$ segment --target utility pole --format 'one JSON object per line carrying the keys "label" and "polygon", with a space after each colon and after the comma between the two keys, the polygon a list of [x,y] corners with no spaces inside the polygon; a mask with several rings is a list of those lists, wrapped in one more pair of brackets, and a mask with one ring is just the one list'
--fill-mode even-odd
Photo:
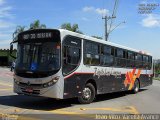
{"label": "utility pole", "polygon": [[[119,0],[115,0],[115,3],[114,4],[112,16],[108,16],[106,15],[103,17],[101,18],[105,20],[105,40],[108,41],[108,39],[111,29],[113,21],[113,18],[116,18],[116,13],[118,5]],[[110,25],[109,26],[109,30],[108,27],[108,20],[110,20],[111,19]],[[113,31],[113,30],[112,29],[112,31]]]}
{"label": "utility pole", "polygon": [[155,62],[157,61],[153,60],[153,68],[154,74],[153,72],[154,76],[155,79],[156,75],[156,71],[155,66],[156,68],[156,63]]}
{"label": "utility pole", "polygon": [[109,17],[111,16],[108,17],[107,15],[104,17],[101,18],[105,20],[105,40],[108,41],[109,32],[108,31],[108,26],[107,28],[108,24],[108,20],[112,19],[113,18],[117,18],[115,16]]}
{"label": "utility pole", "polygon": [[108,36],[108,32],[107,23],[108,25],[107,20],[107,16],[101,18],[105,20],[105,39],[107,42]]}

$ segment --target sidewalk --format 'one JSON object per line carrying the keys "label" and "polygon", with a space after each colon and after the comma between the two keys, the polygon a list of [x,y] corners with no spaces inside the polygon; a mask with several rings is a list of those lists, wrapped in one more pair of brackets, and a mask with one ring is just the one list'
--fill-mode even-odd
{"label": "sidewalk", "polygon": [[158,80],[153,80],[153,86],[157,86],[160,87],[160,81]]}

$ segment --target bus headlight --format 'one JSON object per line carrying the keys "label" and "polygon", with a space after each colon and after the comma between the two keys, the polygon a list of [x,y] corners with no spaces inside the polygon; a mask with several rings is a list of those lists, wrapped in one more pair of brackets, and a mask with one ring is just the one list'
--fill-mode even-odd
{"label": "bus headlight", "polygon": [[55,76],[52,80],[55,84],[59,79],[60,77],[58,75],[56,78]]}
{"label": "bus headlight", "polygon": [[19,82],[19,80],[18,82],[15,78],[14,81],[18,86]]}
{"label": "bus headlight", "polygon": [[49,82],[44,84],[43,83],[43,87],[47,87],[51,86],[56,83],[59,79],[59,76],[55,77]]}

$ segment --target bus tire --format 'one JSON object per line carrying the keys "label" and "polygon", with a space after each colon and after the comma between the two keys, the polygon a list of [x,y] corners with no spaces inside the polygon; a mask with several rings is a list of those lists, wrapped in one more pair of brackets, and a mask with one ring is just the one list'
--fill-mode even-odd
{"label": "bus tire", "polygon": [[92,102],[93,102],[93,101],[95,97],[95,86],[94,88],[93,84],[89,83],[87,83],[82,91],[82,92],[81,96],[78,97],[78,101],[82,104],[88,104]]}
{"label": "bus tire", "polygon": [[138,80],[136,79],[135,83],[134,84],[133,90],[132,90],[134,94],[138,93],[140,88],[140,85]]}

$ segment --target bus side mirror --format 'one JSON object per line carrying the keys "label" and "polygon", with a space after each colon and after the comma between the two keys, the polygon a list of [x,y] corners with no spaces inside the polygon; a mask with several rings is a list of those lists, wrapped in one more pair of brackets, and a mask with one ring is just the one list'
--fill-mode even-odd
{"label": "bus side mirror", "polygon": [[10,47],[10,54],[14,53],[13,52],[13,44],[11,44]]}
{"label": "bus side mirror", "polygon": [[10,56],[15,59],[17,58],[13,55],[12,56],[14,49],[13,43],[11,43],[10,46]]}

